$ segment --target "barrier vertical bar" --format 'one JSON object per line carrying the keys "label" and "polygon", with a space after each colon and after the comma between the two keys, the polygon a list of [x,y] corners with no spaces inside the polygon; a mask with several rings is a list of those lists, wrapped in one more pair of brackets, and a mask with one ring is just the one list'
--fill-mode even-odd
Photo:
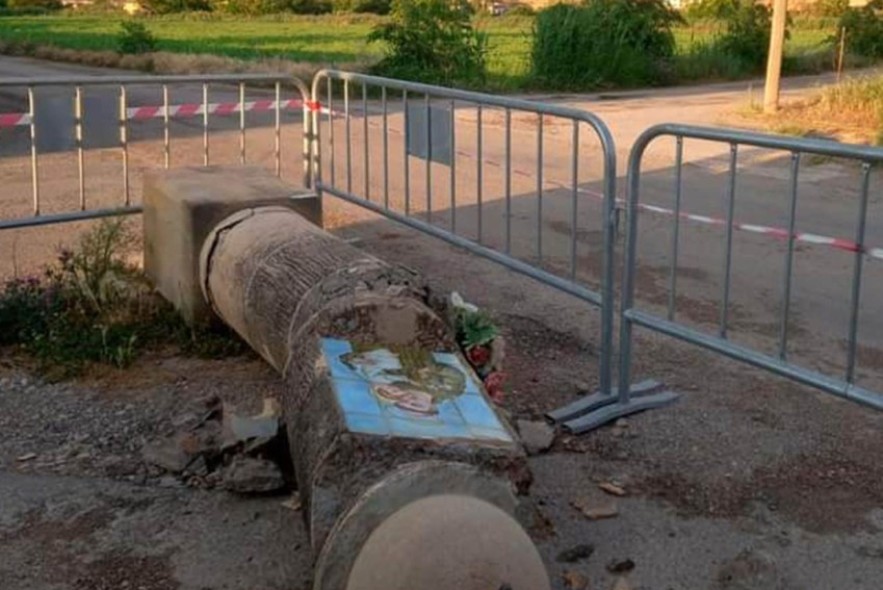
{"label": "barrier vertical bar", "polygon": [[[274,119],[274,150],[275,174],[277,178],[281,177],[281,90],[281,84],[277,81],[275,84]],[[318,132],[318,125],[316,125],[316,132]],[[315,118],[315,113],[310,114],[316,119]],[[318,157],[317,152],[313,157]]]}
{"label": "barrier vertical bar", "polygon": [[163,141],[164,169],[170,169],[170,132],[169,128],[170,120],[170,111],[168,86],[164,84],[162,85],[163,107]]}
{"label": "barrier vertical bar", "polygon": [[33,212],[34,217],[40,215],[39,167],[36,140],[37,136],[35,116],[35,96],[33,87],[28,87],[28,96],[29,114],[30,122],[29,126],[30,138],[31,164],[32,186]]}
{"label": "barrier vertical bar", "polygon": [[679,243],[680,215],[682,195],[683,136],[676,136],[676,143],[675,172],[675,198],[673,220],[673,228],[671,248],[671,256],[669,278],[669,284],[668,319],[673,321],[675,314],[676,301],[677,293],[677,272],[679,253]]}
{"label": "barrier vertical bar", "polygon": [[579,123],[574,120],[572,134],[572,157],[571,164],[572,184],[571,188],[572,192],[571,197],[571,232],[570,255],[570,278],[575,281],[576,277],[577,248],[578,228],[578,199],[579,177]]}
{"label": "barrier vertical bar", "polygon": [[511,170],[511,110],[507,107],[505,111],[505,165],[504,169],[505,183],[505,253],[510,255],[511,249]]}
{"label": "barrier vertical bar", "polygon": [[432,188],[431,183],[432,161],[432,135],[431,112],[431,101],[429,93],[425,93],[424,101],[425,105],[425,133],[427,150],[425,164],[425,193],[427,209],[426,216],[428,223],[432,223]]}
{"label": "barrier vertical bar", "polygon": [[544,118],[543,114],[538,114],[537,131],[537,165],[536,169],[537,191],[537,262],[542,265],[543,253],[542,239],[543,237],[543,205],[544,189],[543,184],[544,162]]}
{"label": "barrier vertical bar", "polygon": [[128,146],[128,132],[127,123],[128,119],[127,108],[127,89],[125,85],[121,85],[120,90],[119,116],[120,134],[120,138],[122,150],[123,178],[124,188],[124,201],[127,207],[130,203],[129,167]]}
{"label": "barrier vertical bar", "polygon": [[450,102],[450,124],[451,128],[450,139],[450,150],[451,154],[450,173],[450,188],[451,210],[451,231],[456,234],[457,218],[456,195],[456,161],[457,157],[456,146],[456,117],[455,113],[456,105],[456,101],[452,99]]}
{"label": "barrier vertical bar", "polygon": [[383,141],[383,163],[384,193],[384,208],[389,209],[389,174],[388,123],[388,108],[387,89],[384,85],[381,89],[382,115]]}
{"label": "barrier vertical bar", "polygon": [[728,312],[730,292],[732,257],[732,243],[734,228],[735,195],[738,147],[736,143],[730,143],[730,155],[729,176],[727,198],[726,229],[726,243],[724,255],[724,277],[722,290],[719,329],[720,338],[727,338],[728,320]]}
{"label": "barrier vertical bar", "polygon": [[301,106],[302,126],[301,125],[302,145],[301,153],[302,161],[302,177],[304,187],[315,189],[318,173],[313,159],[314,149],[314,135],[318,134],[318,128],[312,106],[311,94],[295,77],[295,87],[300,95],[300,100],[295,102],[300,102]]}
{"label": "barrier vertical bar", "polygon": [[240,153],[240,165],[246,165],[246,155],[245,114],[245,84],[240,81],[239,88],[239,111]]}
{"label": "barrier vertical bar", "polygon": [[403,160],[404,192],[405,200],[404,207],[406,216],[410,216],[410,162],[408,150],[408,140],[410,142],[408,92],[406,88],[402,92],[402,103],[404,123],[404,130],[405,138],[403,142]]}
{"label": "barrier vertical bar", "polygon": [[349,81],[344,79],[344,101],[345,123],[345,135],[346,133],[345,145],[347,177],[347,192],[352,195],[352,147],[351,124],[349,90]]}
{"label": "barrier vertical bar", "polygon": [[[321,200],[322,194],[321,186],[323,176],[322,169],[321,146],[321,104],[318,87],[314,86],[308,94],[305,88],[302,92],[304,102],[305,116],[309,115],[311,124],[310,129],[310,147],[308,151],[311,161],[310,173],[311,177],[311,182],[310,186],[315,190]],[[279,87],[277,84],[277,92]]]}
{"label": "barrier vertical bar", "polygon": [[483,244],[483,134],[483,109],[481,103],[477,103],[477,136],[476,138],[477,152],[476,164],[477,180],[476,192],[477,196],[477,235],[479,244]]}
{"label": "barrier vertical bar", "polygon": [[865,236],[869,195],[870,177],[871,164],[865,161],[862,166],[862,176],[859,212],[855,237],[856,250],[854,257],[854,268],[850,308],[850,318],[846,378],[847,383],[852,384],[855,379],[855,373],[857,342],[857,337],[864,256],[865,252]]}
{"label": "barrier vertical bar", "polygon": [[788,241],[785,258],[782,297],[782,315],[780,327],[779,350],[779,358],[784,361],[787,356],[788,322],[789,322],[792,278],[793,258],[796,234],[795,234],[798,181],[800,158],[800,152],[792,152],[791,157],[789,189]]}
{"label": "barrier vertical bar", "polygon": [[333,84],[330,76],[327,80],[328,108],[329,140],[330,164],[330,183],[332,187],[336,186],[335,161],[334,128]]}
{"label": "barrier vertical bar", "polygon": [[202,87],[203,95],[203,102],[202,106],[203,116],[203,162],[204,166],[208,166],[210,161],[209,148],[209,127],[208,84],[204,83]]}
{"label": "barrier vertical bar", "polygon": [[368,127],[368,114],[367,91],[367,83],[362,83],[362,103],[363,125],[364,172],[364,189],[365,199],[370,201],[370,153]]}
{"label": "barrier vertical bar", "polygon": [[80,210],[84,212],[86,208],[85,191],[84,168],[83,129],[83,116],[82,87],[77,85],[75,89],[75,138],[77,150],[78,178],[78,187]]}

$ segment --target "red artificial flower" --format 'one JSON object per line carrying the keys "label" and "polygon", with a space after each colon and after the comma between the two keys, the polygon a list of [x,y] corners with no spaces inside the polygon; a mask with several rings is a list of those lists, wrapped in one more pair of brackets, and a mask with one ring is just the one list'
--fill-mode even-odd
{"label": "red artificial flower", "polygon": [[504,396],[503,386],[506,376],[505,374],[499,371],[494,371],[487,376],[484,381],[484,384],[488,394],[493,400],[496,403],[502,403]]}
{"label": "red artificial flower", "polygon": [[491,356],[491,352],[488,347],[481,345],[470,347],[466,352],[467,360],[475,367],[481,367],[487,364],[490,360]]}

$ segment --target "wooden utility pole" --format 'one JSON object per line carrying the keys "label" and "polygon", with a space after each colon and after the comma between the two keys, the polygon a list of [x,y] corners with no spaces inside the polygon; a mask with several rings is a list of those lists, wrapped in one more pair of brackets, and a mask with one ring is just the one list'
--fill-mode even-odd
{"label": "wooden utility pole", "polygon": [[779,100],[782,59],[787,16],[787,0],[773,0],[773,7],[772,26],[768,58],[764,96],[764,112],[768,114],[774,113],[778,110]]}

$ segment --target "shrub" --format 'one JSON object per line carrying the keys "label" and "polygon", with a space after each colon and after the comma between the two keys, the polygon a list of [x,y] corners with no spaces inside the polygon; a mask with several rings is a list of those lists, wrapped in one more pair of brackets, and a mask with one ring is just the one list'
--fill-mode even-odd
{"label": "shrub", "polygon": [[154,13],[163,14],[210,10],[209,0],[145,0],[144,3],[145,8]]}
{"label": "shrub", "polygon": [[715,42],[723,52],[737,59],[750,71],[758,71],[764,67],[768,52],[771,30],[771,14],[769,8],[752,0],[741,0],[735,10],[726,17],[726,30]]}
{"label": "shrub", "polygon": [[739,7],[739,0],[697,0],[687,4],[683,14],[690,20],[724,20],[733,14]]}
{"label": "shrub", "polygon": [[391,9],[391,0],[333,0],[333,10],[336,12],[359,13],[369,13],[385,15],[389,13]]}
{"label": "shrub", "polygon": [[525,4],[518,4],[513,6],[506,11],[503,16],[506,17],[532,17],[536,16],[536,10],[532,6]]}
{"label": "shrub", "polygon": [[13,9],[17,11],[41,11],[60,10],[63,6],[61,0],[8,0],[7,5],[9,9]]}
{"label": "shrub", "polygon": [[841,17],[849,8],[849,0],[817,0],[808,6],[808,12],[814,15],[824,17]]}
{"label": "shrub", "polygon": [[331,12],[331,3],[324,0],[228,0],[223,2],[213,2],[213,6],[218,10],[233,14],[250,16],[287,13],[308,14],[318,14]]}
{"label": "shrub", "polygon": [[75,250],[62,251],[56,264],[47,267],[43,275],[10,280],[0,292],[0,346],[16,345],[36,359],[41,370],[51,378],[64,378],[78,374],[91,363],[102,363],[122,368],[131,363],[142,348],[149,345],[164,346],[176,343],[182,351],[215,355],[242,352],[240,341],[203,332],[195,333],[185,326],[171,306],[156,296],[141,273],[124,262],[123,257],[132,245],[132,237],[121,220],[105,221],[83,237]]}
{"label": "shrub", "polygon": [[156,39],[143,23],[132,20],[121,22],[121,30],[117,36],[117,51],[122,54],[142,54],[152,52],[156,50]]}
{"label": "shrub", "polygon": [[484,82],[486,74],[486,36],[472,28],[473,9],[466,0],[393,0],[390,21],[375,28],[369,36],[369,42],[385,42],[385,57],[373,68],[377,73],[393,77],[445,85],[476,85]]}
{"label": "shrub", "polygon": [[[839,22],[838,32],[841,28],[846,28],[846,47],[850,53],[864,57],[877,58],[883,57],[883,19],[875,12],[883,7],[883,0],[877,0],[861,8],[851,8],[844,12]],[[837,35],[831,41],[837,43]]]}
{"label": "shrub", "polygon": [[625,86],[658,83],[666,77],[675,49],[675,41],[670,27],[681,19],[663,0],[588,0],[585,4],[577,6],[560,4],[541,10],[536,19],[531,57],[532,78],[541,86],[565,89],[586,89],[614,85]]}

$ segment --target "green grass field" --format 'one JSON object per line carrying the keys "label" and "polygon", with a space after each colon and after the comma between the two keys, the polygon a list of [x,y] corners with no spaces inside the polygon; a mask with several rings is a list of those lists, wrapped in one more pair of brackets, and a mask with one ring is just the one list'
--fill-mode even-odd
{"label": "green grass field", "polygon": [[[289,60],[328,65],[371,62],[381,53],[381,47],[366,43],[367,34],[383,18],[370,15],[278,16],[252,18],[197,14],[145,18],[144,22],[157,38],[159,50],[177,53],[213,54],[243,59],[281,57]],[[65,15],[0,17],[0,41],[22,42],[84,50],[115,50],[120,18],[104,15]],[[489,51],[488,58],[490,85],[493,89],[512,90],[526,87],[533,20],[528,17],[481,18],[479,28],[488,34]],[[792,57],[816,53],[832,31],[823,28],[794,28],[785,52]],[[715,31],[707,27],[685,27],[675,29],[679,55],[688,59],[692,45],[713,36]],[[685,65],[682,79],[702,79],[702,63]]]}

